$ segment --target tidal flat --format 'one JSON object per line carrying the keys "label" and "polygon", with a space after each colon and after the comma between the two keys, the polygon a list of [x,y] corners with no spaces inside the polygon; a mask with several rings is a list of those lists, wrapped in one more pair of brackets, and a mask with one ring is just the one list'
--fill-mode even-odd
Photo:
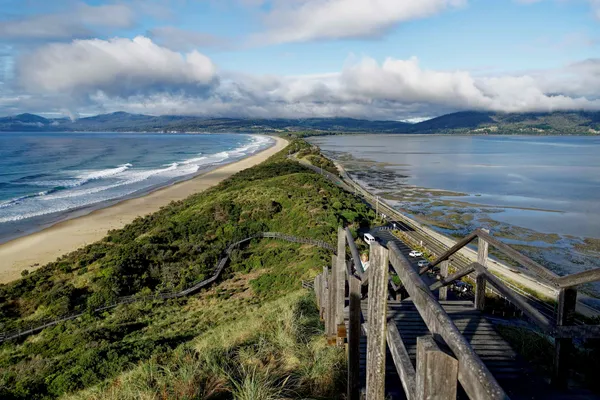
{"label": "tidal flat", "polygon": [[[403,172],[397,173],[406,165],[377,162],[355,157],[350,154],[329,151],[327,154],[341,164],[350,176],[373,193],[379,195],[400,212],[444,234],[460,239],[477,228],[489,229],[493,235],[529,257],[561,275],[569,274],[593,268],[600,268],[600,239],[563,234],[542,232],[505,222],[497,217],[505,213],[518,212],[528,212],[545,213],[549,219],[563,211],[542,208],[481,204],[477,202],[479,195],[435,188],[420,187],[410,183],[410,174]],[[580,288],[585,293],[595,297],[600,297],[600,284],[594,284]],[[492,250],[492,256],[503,258]]]}

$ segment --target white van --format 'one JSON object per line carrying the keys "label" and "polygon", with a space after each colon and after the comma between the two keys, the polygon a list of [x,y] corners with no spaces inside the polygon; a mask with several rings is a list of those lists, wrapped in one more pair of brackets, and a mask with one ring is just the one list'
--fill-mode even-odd
{"label": "white van", "polygon": [[369,245],[376,242],[375,236],[374,238],[371,234],[368,233],[365,233],[364,236],[364,241]]}

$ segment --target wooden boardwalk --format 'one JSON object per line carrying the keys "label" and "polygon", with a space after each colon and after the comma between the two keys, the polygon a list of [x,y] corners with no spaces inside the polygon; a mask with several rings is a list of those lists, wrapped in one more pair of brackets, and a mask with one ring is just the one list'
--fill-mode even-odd
{"label": "wooden boardwalk", "polygon": [[[553,389],[550,384],[533,371],[532,367],[518,355],[507,341],[503,339],[494,326],[476,309],[472,301],[440,301],[441,304],[461,333],[471,345],[486,366],[498,381],[511,399],[552,400],[583,399],[595,399],[599,397],[584,393],[571,392],[562,393]],[[417,348],[417,337],[431,334],[412,301],[388,301],[388,323],[394,322],[398,329],[413,364],[416,368]],[[387,348],[386,363],[386,398],[391,399],[406,399],[404,392],[391,355]],[[360,346],[361,350],[360,370],[361,388],[365,391],[366,381],[366,356],[367,338],[363,335]],[[368,300],[363,300],[362,305],[362,312],[367,324],[368,306]],[[466,394],[459,391],[458,399],[467,399]]]}
{"label": "wooden boardwalk", "polygon": [[[385,242],[386,248],[376,242],[370,243],[369,266],[365,271],[351,230],[340,227],[338,232],[337,255],[332,257],[331,268],[324,267],[323,272],[315,278],[313,285],[329,344],[342,346],[347,342],[348,374],[347,399],[352,400],[368,399],[451,400],[456,399],[487,400],[527,399],[536,400],[599,399],[596,395],[581,389],[569,367],[574,340],[600,338],[600,325],[574,326],[577,285],[600,280],[600,269],[560,277],[481,230],[474,231],[427,266],[415,266],[393,239]],[[522,313],[520,324],[527,323],[535,330],[553,339],[553,369],[542,375],[518,355],[483,312],[486,308],[486,288],[488,284]],[[486,268],[490,246],[535,272],[540,280],[547,280],[559,289],[555,315],[552,319],[542,313]],[[440,290],[473,273],[475,280],[474,301],[450,299]],[[451,256],[477,238],[478,261],[450,273],[447,262]],[[441,270],[435,282],[422,276],[438,264]],[[394,284],[390,272],[401,281],[401,288]]]}

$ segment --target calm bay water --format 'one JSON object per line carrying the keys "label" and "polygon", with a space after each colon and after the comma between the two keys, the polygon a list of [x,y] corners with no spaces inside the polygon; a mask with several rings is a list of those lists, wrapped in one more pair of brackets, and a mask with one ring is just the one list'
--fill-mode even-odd
{"label": "calm bay water", "polygon": [[143,194],[155,189],[193,176],[208,169],[243,158],[272,144],[272,140],[264,136],[233,134],[131,134],[109,133],[16,133],[0,133],[0,242],[30,232],[74,214],[96,209],[126,198]]}
{"label": "calm bay water", "polygon": [[[600,137],[476,136],[403,135],[350,135],[312,138],[312,142],[334,157],[346,152],[357,158],[392,164],[385,170],[396,172],[400,181],[416,186],[467,193],[470,197],[460,199],[468,202],[508,208],[492,217],[496,220],[546,233],[554,233],[588,237],[600,237]],[[409,176],[400,180],[401,175]]]}

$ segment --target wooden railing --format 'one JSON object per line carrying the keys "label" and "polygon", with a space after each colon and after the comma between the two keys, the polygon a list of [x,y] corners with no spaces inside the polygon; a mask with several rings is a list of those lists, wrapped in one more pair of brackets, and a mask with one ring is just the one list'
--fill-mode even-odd
{"label": "wooden railing", "polygon": [[[403,238],[408,244],[425,248],[433,257],[438,256],[455,243],[453,239],[446,237],[411,219],[389,205],[382,199],[371,193],[354,180],[342,167],[339,176],[326,172],[304,160],[298,160],[305,166],[321,174],[340,187],[361,197],[372,204],[378,215],[385,215],[389,218],[394,219],[410,231]],[[554,314],[554,310],[546,301],[531,295],[526,291],[508,281],[503,281],[509,288],[527,298],[530,303],[534,303],[539,310],[544,310],[546,315]],[[454,264],[471,264],[474,253],[472,249],[464,247],[454,260]],[[496,260],[490,260],[492,267],[509,272],[510,268]],[[523,286],[546,290],[549,286],[541,285],[537,282],[529,281]],[[587,310],[588,314],[597,314],[598,311],[579,301],[579,306]],[[449,266],[449,261],[439,267],[443,270],[447,270]],[[491,286],[487,289],[498,295],[502,295]],[[440,288],[442,294],[447,293],[447,287]],[[368,277],[364,276],[363,285]],[[558,293],[551,295],[558,298]],[[579,319],[575,322],[579,324]],[[290,157],[297,160],[294,156]],[[383,229],[387,227],[378,227]],[[419,238],[423,238],[425,242]]]}
{"label": "wooden railing", "polygon": [[[561,277],[532,260],[522,255],[482,230],[477,230],[462,240],[427,267],[416,272],[394,243],[390,242],[387,249],[376,243],[370,246],[370,266],[367,272],[363,270],[355,243],[349,230],[339,228],[337,255],[333,257],[331,268],[324,267],[323,272],[315,278],[314,287],[329,343],[341,345],[347,340],[348,356],[348,379],[347,398],[351,400],[360,398],[359,372],[360,348],[359,343],[361,334],[367,335],[366,399],[384,399],[385,363],[386,344],[390,351],[405,393],[409,400],[430,398],[434,392],[436,399],[455,399],[458,381],[470,399],[507,399],[507,395],[453,322],[432,292],[433,290],[445,288],[469,274],[476,274],[475,308],[483,311],[485,303],[485,288],[488,283],[510,301],[536,326],[546,334],[555,337],[555,365],[552,383],[566,388],[568,373],[568,358],[573,338],[600,338],[600,326],[576,326],[572,324],[577,296],[576,285],[600,280],[600,269]],[[559,298],[556,321],[551,321],[487,269],[489,245],[495,248],[559,289]],[[394,323],[388,324],[387,305],[390,267],[398,276],[431,334],[418,338],[416,368],[414,368],[397,327]],[[477,238],[478,240],[478,261],[448,276],[447,261],[449,257]],[[428,286],[419,275],[438,265],[442,268],[438,282]],[[362,289],[368,276],[368,313],[365,324],[361,309]],[[344,314],[346,286],[348,290],[348,315]],[[349,249],[351,263],[346,263],[346,244]],[[439,290],[439,296],[445,300],[446,292]]]}
{"label": "wooden railing", "polygon": [[138,295],[120,297],[111,303],[92,310],[78,311],[56,318],[39,321],[36,321],[30,325],[0,333],[0,343],[37,333],[45,329],[67,321],[75,319],[87,313],[95,313],[111,309],[123,304],[128,304],[136,302],[163,300],[185,297],[196,293],[200,290],[209,286],[218,280],[226,265],[233,250],[241,245],[254,239],[263,238],[279,239],[284,241],[305,244],[309,244],[323,248],[330,251],[335,252],[335,248],[328,243],[320,240],[305,238],[301,238],[286,234],[275,232],[264,232],[243,239],[228,246],[225,251],[223,256],[218,263],[211,277],[193,283],[186,289],[176,292],[161,292],[146,296],[136,296]]}
{"label": "wooden railing", "polygon": [[[566,387],[569,367],[569,358],[574,338],[600,338],[600,325],[575,325],[575,310],[577,302],[577,286],[588,283],[600,281],[600,268],[593,269],[565,276],[560,276],[534,261],[516,251],[509,246],[490,235],[488,231],[479,229],[470,234],[456,244],[427,267],[422,269],[419,273],[424,273],[429,269],[441,264],[447,260],[455,253],[478,238],[478,262],[456,273],[450,277],[442,276],[444,286],[457,278],[475,271],[477,278],[477,284],[475,296],[475,304],[478,309],[483,310],[485,303],[485,288],[488,283],[505,298],[522,311],[534,325],[547,335],[554,337],[555,341],[555,351],[553,381],[558,387]],[[556,317],[554,321],[550,320],[527,302],[525,298],[513,290],[499,277],[493,274],[486,268],[488,247],[492,246],[498,251],[520,264],[539,279],[556,288],[559,294],[556,309]]]}

